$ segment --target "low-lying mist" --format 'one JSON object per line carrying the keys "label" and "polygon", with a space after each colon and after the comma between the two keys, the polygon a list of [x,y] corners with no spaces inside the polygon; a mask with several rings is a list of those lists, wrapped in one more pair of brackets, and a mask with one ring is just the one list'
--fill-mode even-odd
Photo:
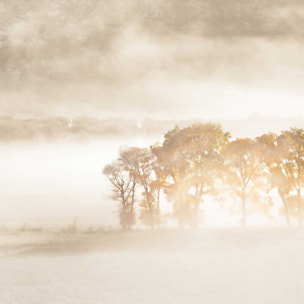
{"label": "low-lying mist", "polygon": [[111,201],[102,171],[103,165],[115,158],[119,147],[124,144],[131,144],[143,146],[148,144],[148,139],[139,137],[129,138],[118,138],[114,139],[105,139],[97,141],[90,141],[62,143],[57,142],[7,143],[1,145],[0,156],[0,182],[1,186],[0,195],[0,226],[5,226],[17,228],[25,225],[50,227],[69,225],[76,220],[78,224],[87,226],[94,225],[100,226],[117,225],[117,205]]}
{"label": "low-lying mist", "polygon": [[[80,230],[99,228],[119,227],[119,202],[114,202],[111,197],[111,186],[102,172],[104,167],[119,157],[119,149],[124,146],[149,147],[154,144],[163,142],[165,133],[176,126],[185,127],[198,120],[144,120],[102,119],[91,117],[53,117],[37,119],[22,119],[3,115],[0,119],[0,140],[1,144],[0,155],[0,227],[14,229],[48,228],[53,229],[71,226]],[[216,198],[207,195],[200,209],[200,224],[207,226],[234,226],[240,224],[240,211],[241,205],[238,198],[227,199],[227,194],[223,193]],[[231,130],[232,139],[241,136],[255,136],[270,130],[277,131],[292,125],[301,125],[303,120],[300,116],[295,120],[255,115],[246,120],[227,120],[222,122],[225,129]],[[274,190],[272,195],[273,202],[260,205],[250,216],[248,225],[284,225],[284,218],[281,211],[282,203]],[[168,201],[166,193],[162,193],[161,203],[162,217],[166,227],[176,227],[172,214],[173,202]],[[136,205],[137,210],[141,208],[140,197]],[[137,227],[144,227],[138,217]],[[225,201],[220,200],[226,195]]]}
{"label": "low-lying mist", "polygon": [[[75,224],[78,230],[84,230],[101,227],[106,228],[119,228],[119,204],[111,199],[111,192],[109,184],[102,172],[103,167],[117,157],[119,149],[122,145],[146,147],[159,138],[129,137],[120,137],[113,139],[105,139],[101,140],[65,143],[59,142],[6,143],[1,145],[0,156],[0,227],[11,229],[28,229],[37,227],[44,229],[61,229]],[[232,204],[228,202],[222,204],[218,204],[207,198],[204,204],[201,214],[205,226],[239,225],[239,204]],[[275,223],[270,219],[255,214],[248,222],[252,225],[284,225],[284,217],[279,217]],[[172,203],[163,203],[163,213],[165,218],[166,212],[172,208]],[[166,218],[166,223],[170,228],[171,219]],[[274,214],[278,216],[278,209]],[[278,204],[277,209],[281,206]]]}

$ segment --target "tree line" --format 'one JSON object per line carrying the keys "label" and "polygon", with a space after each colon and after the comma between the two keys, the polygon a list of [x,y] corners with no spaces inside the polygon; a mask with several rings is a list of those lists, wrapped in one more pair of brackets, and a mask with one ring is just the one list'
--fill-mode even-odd
{"label": "tree line", "polygon": [[111,118],[105,119],[99,119],[94,117],[84,116],[80,116],[72,118],[64,117],[58,116],[60,117],[30,118],[16,118],[12,116],[0,116],[0,142],[27,141],[50,141],[63,140],[67,141],[80,140],[86,140],[92,138],[104,138],[107,136],[126,136],[148,134],[149,130],[147,124],[143,130],[139,128],[136,121],[131,121]]}
{"label": "tree line", "polygon": [[153,144],[149,148],[131,147],[124,147],[120,149],[118,158],[104,167],[103,173],[110,182],[112,198],[120,203],[120,223],[123,229],[130,229],[138,218],[143,224],[152,228],[159,227],[162,220],[160,211],[164,200],[173,204],[172,214],[177,220],[180,226],[198,227],[199,219],[199,209],[206,198],[212,196],[214,201],[232,199],[235,205],[240,207],[241,225],[246,226],[247,222],[248,204],[258,202],[266,197],[271,201],[271,196],[275,195],[280,198],[282,212],[285,216],[287,225],[291,226],[291,219],[296,217],[299,227],[302,227],[303,209],[302,189],[304,178],[304,130],[299,128],[293,128],[278,133],[267,133],[255,138],[240,138],[232,139],[230,132],[225,132],[220,124],[212,123],[197,124],[183,128],[176,127],[166,133],[162,144]]}

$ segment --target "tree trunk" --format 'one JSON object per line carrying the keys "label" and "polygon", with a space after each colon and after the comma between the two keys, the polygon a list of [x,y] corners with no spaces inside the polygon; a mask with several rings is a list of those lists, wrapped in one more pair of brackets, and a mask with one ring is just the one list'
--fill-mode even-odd
{"label": "tree trunk", "polygon": [[132,191],[132,197],[131,206],[131,210],[133,213],[133,209],[135,201],[135,191],[136,185],[135,176],[133,180]]}
{"label": "tree trunk", "polygon": [[301,192],[301,168],[299,164],[298,168],[297,185],[298,204],[298,216],[299,228],[302,228],[302,209]]}
{"label": "tree trunk", "polygon": [[149,190],[147,185],[143,185],[148,206],[149,216],[149,223],[152,230],[154,230],[155,222],[154,214],[153,214],[154,212],[151,200],[150,199]]}
{"label": "tree trunk", "polygon": [[301,193],[301,188],[299,188],[298,191],[298,223],[300,228],[302,228],[302,208]]}
{"label": "tree trunk", "polygon": [[285,199],[285,197],[283,193],[279,190],[279,194],[284,206],[285,212],[286,222],[289,228],[290,228],[290,216],[289,207]]}
{"label": "tree trunk", "polygon": [[199,220],[199,212],[200,202],[203,191],[203,186],[199,185],[196,185],[195,195],[194,202],[194,210],[193,214],[192,223],[191,223],[193,228],[197,228]]}
{"label": "tree trunk", "polygon": [[242,194],[242,224],[243,228],[245,228],[247,224],[247,220],[246,207],[246,197],[244,191]]}
{"label": "tree trunk", "polygon": [[157,228],[159,231],[160,227],[160,185],[158,185],[157,196]]}

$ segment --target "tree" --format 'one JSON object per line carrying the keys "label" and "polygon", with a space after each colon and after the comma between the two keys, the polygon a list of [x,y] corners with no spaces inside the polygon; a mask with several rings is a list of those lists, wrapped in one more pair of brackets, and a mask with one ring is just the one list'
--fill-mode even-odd
{"label": "tree", "polygon": [[230,132],[224,132],[220,124],[205,123],[207,124],[196,124],[184,129],[186,139],[187,157],[190,168],[189,176],[193,198],[193,225],[197,226],[198,216],[198,211],[204,195],[209,194],[215,191],[215,185],[218,174],[221,169],[223,164],[223,160],[220,153],[221,149],[229,142],[230,136]]}
{"label": "tree", "polygon": [[160,158],[161,146],[159,145],[152,145],[154,146],[150,146],[150,150],[153,156],[152,169],[153,167],[154,177],[150,183],[150,187],[154,200],[156,204],[156,222],[158,229],[160,226],[160,199],[161,191],[164,191],[169,184],[167,181],[166,175],[164,170],[164,166],[161,163]]}
{"label": "tree", "polygon": [[123,229],[129,229],[135,224],[134,203],[135,202],[134,197],[135,193],[136,181],[132,175],[128,172],[124,170],[124,165],[121,161],[117,161],[105,166],[103,170],[103,174],[107,177],[110,182],[112,186],[112,198],[117,201],[119,201],[121,205],[120,216],[120,223]]}
{"label": "tree", "polygon": [[262,157],[263,151],[257,142],[257,141],[247,138],[238,138],[227,145],[224,150],[225,163],[226,167],[224,180],[241,200],[242,212],[242,224],[245,228],[247,221],[247,201],[249,197],[257,194],[260,179],[263,175],[263,164],[264,158]]}
{"label": "tree", "polygon": [[181,129],[177,127],[165,134],[165,139],[161,148],[158,152],[159,160],[163,167],[164,173],[170,179],[171,183],[170,187],[167,187],[167,197],[175,202],[174,207],[175,213],[181,225],[187,223],[196,226],[199,206],[202,201],[203,195],[209,193],[214,189],[215,181],[217,176],[216,172],[219,167],[221,162],[220,151],[223,146],[229,142],[230,134],[223,131],[222,127],[218,124],[206,123],[208,124],[194,124],[189,127]]}
{"label": "tree", "polygon": [[164,189],[168,201],[174,201],[173,211],[174,209],[174,214],[177,218],[180,226],[189,223],[191,215],[190,204],[191,199],[189,191],[191,187],[189,183],[188,173],[190,169],[187,157],[184,133],[179,127],[176,127],[172,130],[168,131],[165,135],[165,139],[162,145],[157,151],[159,162],[162,168],[168,182],[168,186]]}
{"label": "tree", "polygon": [[286,177],[291,188],[296,193],[297,197],[297,205],[298,221],[299,227],[302,227],[302,215],[303,211],[302,194],[302,188],[304,180],[304,130],[297,128],[292,128],[289,130],[283,131],[277,139],[277,143],[281,158],[281,167],[285,177]]}
{"label": "tree", "polygon": [[259,143],[263,144],[265,149],[265,155],[264,160],[266,172],[268,179],[268,185],[271,189],[276,188],[279,196],[282,202],[287,225],[290,226],[290,215],[291,215],[289,202],[288,197],[289,194],[292,189],[292,186],[284,168],[284,157],[281,145],[278,145],[277,140],[279,136],[273,133],[269,133],[262,136],[258,138]]}
{"label": "tree", "polygon": [[134,177],[143,190],[142,194],[141,207],[141,218],[143,222],[153,228],[156,223],[156,212],[154,196],[152,194],[151,184],[153,179],[153,169],[152,165],[154,161],[154,157],[149,149],[145,148],[131,147],[126,149],[120,153],[120,157],[121,161],[125,164],[125,169],[129,171]]}

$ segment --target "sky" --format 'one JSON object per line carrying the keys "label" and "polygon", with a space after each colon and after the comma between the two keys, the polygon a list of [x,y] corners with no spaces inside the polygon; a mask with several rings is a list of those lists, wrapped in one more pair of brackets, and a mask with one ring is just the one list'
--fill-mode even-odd
{"label": "sky", "polygon": [[304,109],[302,80],[304,75],[304,29],[304,2],[297,0],[290,1],[276,0],[165,0],[113,0],[109,1],[87,0],[3,0],[0,4],[0,114],[24,117],[37,117],[57,115],[71,116],[86,115],[101,117],[117,117],[170,119],[209,118],[243,118],[253,114],[283,117],[299,116]]}

